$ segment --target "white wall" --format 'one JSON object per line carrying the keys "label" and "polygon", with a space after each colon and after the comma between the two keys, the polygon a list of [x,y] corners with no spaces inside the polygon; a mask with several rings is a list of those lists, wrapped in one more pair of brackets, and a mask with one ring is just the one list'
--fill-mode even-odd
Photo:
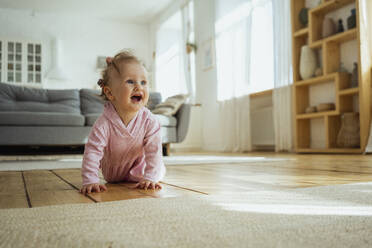
{"label": "white wall", "polygon": [[[0,34],[0,38],[9,39],[39,41],[43,44],[44,61],[44,88],[91,88],[95,87],[100,75],[96,68],[97,56],[112,56],[119,51],[125,48],[132,48],[135,52],[147,65],[151,63],[151,59],[149,33],[148,25],[133,24],[116,21],[111,21],[73,15],[58,13],[39,13],[37,12],[32,15],[31,11],[3,9],[0,9],[0,21],[1,25]],[[58,37],[61,41],[63,53],[61,60],[61,65],[68,79],[64,81],[49,80],[45,77],[51,69],[52,61],[52,40]]]}

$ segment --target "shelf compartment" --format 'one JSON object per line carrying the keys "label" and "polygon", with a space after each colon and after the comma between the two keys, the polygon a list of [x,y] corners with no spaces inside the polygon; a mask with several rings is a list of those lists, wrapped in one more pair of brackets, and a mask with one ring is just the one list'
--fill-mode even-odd
{"label": "shelf compartment", "polygon": [[314,8],[310,10],[311,14],[322,15],[324,15],[328,13],[343,7],[347,5],[355,2],[355,0],[329,0],[331,1],[327,1]]}
{"label": "shelf compartment", "polygon": [[300,30],[305,27],[300,23],[298,16],[299,12],[300,14],[301,9],[305,7],[305,0],[298,1],[298,0],[293,1],[293,0],[291,2],[291,11],[292,29],[293,33],[294,33]]}
{"label": "shelf compartment", "polygon": [[340,113],[351,112],[359,112],[359,107],[358,109],[359,101],[359,95],[357,94],[350,94],[346,95],[342,95],[338,98],[340,98],[339,103],[340,101]]}
{"label": "shelf compartment", "polygon": [[330,111],[325,111],[321,112],[309,113],[300,114],[296,115],[296,119],[308,119],[321,118],[334,115],[338,115],[340,113],[336,110],[332,110]]}
{"label": "shelf compartment", "polygon": [[359,94],[359,88],[357,87],[353,88],[345,89],[339,91],[339,95],[341,96],[354,95]]}
{"label": "shelf compartment", "polygon": [[321,47],[323,43],[335,43],[339,44],[344,43],[349,41],[354,40],[357,38],[357,32],[356,28],[355,28],[336,34],[329,37],[312,42],[311,43],[309,46],[311,48],[319,48]]}
{"label": "shelf compartment", "polygon": [[327,75],[327,73],[332,73],[338,71],[340,65],[341,59],[341,44],[348,41],[355,40],[356,40],[356,37],[357,33],[356,29],[352,29],[344,32],[340,34],[325,39],[324,44],[324,52],[323,56],[324,64],[325,64],[324,71]]}

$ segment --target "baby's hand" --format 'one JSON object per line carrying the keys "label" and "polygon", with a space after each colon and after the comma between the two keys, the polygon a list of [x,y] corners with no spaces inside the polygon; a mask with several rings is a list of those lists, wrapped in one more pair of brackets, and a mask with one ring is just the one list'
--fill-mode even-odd
{"label": "baby's hand", "polygon": [[158,182],[154,182],[147,180],[143,180],[141,181],[134,186],[133,188],[146,189],[144,190],[151,189],[162,189],[162,187]]}
{"label": "baby's hand", "polygon": [[83,185],[81,189],[80,188],[80,193],[85,194],[83,195],[90,194],[92,192],[97,192],[106,191],[107,189],[107,187],[105,185],[101,184],[86,184],[88,185]]}

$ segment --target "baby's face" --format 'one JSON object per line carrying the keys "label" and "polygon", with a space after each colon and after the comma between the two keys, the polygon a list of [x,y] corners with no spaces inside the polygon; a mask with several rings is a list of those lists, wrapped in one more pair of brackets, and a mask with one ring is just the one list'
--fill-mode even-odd
{"label": "baby's face", "polygon": [[142,65],[135,62],[128,62],[120,64],[121,78],[116,79],[111,86],[112,91],[113,99],[111,100],[115,106],[124,112],[138,112],[141,108],[147,104],[149,98],[147,76],[145,70]]}

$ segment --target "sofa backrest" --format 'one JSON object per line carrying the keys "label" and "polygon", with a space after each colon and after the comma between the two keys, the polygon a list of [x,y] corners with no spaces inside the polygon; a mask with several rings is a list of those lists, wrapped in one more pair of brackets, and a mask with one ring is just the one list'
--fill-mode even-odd
{"label": "sofa backrest", "polygon": [[81,89],[80,92],[81,109],[81,113],[85,115],[87,114],[102,113],[103,111],[103,107],[104,101],[102,97],[100,96],[101,92],[100,90],[86,89]]}
{"label": "sofa backrest", "polygon": [[40,112],[49,112],[72,113],[80,113],[80,105],[79,92],[77,89],[59,90],[55,90],[34,88],[19,86],[12,85],[4,83],[0,83],[0,111],[17,111]]}
{"label": "sofa backrest", "polygon": [[[91,114],[102,113],[103,111],[103,107],[104,101],[102,97],[100,97],[101,92],[100,90],[86,89],[81,89],[80,92],[81,109],[81,113],[85,115],[87,114]],[[155,106],[161,102],[161,94],[158,92],[150,92],[149,96],[148,107],[151,111]]]}

